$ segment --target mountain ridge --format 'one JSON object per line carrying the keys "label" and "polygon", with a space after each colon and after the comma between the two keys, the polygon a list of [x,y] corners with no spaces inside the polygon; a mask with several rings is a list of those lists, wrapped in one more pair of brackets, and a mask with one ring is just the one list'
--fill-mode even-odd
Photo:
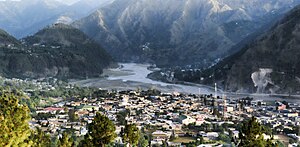
{"label": "mountain ridge", "polygon": [[287,14],[267,32],[259,37],[254,41],[246,46],[239,52],[225,59],[214,67],[206,71],[205,72],[206,77],[212,76],[206,79],[207,84],[215,80],[222,85],[226,87],[225,89],[231,91],[247,92],[266,93],[299,93],[300,79],[299,69],[300,65],[299,55],[300,43],[300,20],[300,6],[297,6]]}
{"label": "mountain ridge", "polygon": [[0,1],[0,8],[1,6],[0,15],[1,18],[0,23],[0,28],[2,28],[14,36],[19,39],[29,35],[33,35],[35,33],[39,30],[42,29],[48,25],[55,23],[64,23],[69,24],[75,20],[79,19],[88,15],[93,11],[109,3],[114,0],[80,0],[74,4],[68,5],[55,0],[22,0],[18,1]]}
{"label": "mountain ridge", "polygon": [[13,45],[0,47],[1,51],[0,66],[1,64],[0,72],[4,77],[25,78],[55,77],[60,78],[75,78],[98,77],[101,75],[103,69],[108,67],[114,64],[114,62],[104,49],[86,36],[83,32],[68,25],[62,24],[54,24],[43,29],[36,33],[35,35],[27,37],[21,40],[20,46]]}
{"label": "mountain ridge", "polygon": [[[73,23],[72,25],[81,30],[98,42],[102,42],[103,45],[113,57],[119,61],[130,61],[155,63],[159,66],[174,66],[178,65],[183,66],[193,64],[199,65],[199,67],[208,67],[218,59],[228,55],[231,51],[231,47],[258,29],[290,9],[300,2],[299,0],[282,1],[284,0],[269,1],[265,0],[261,1],[252,1],[208,0],[204,1],[190,0],[187,1],[179,0],[175,2],[169,0],[165,1],[159,0],[150,1],[144,0],[131,0],[127,1],[117,0],[106,7],[101,8],[87,17]],[[233,33],[227,30],[240,30]]]}

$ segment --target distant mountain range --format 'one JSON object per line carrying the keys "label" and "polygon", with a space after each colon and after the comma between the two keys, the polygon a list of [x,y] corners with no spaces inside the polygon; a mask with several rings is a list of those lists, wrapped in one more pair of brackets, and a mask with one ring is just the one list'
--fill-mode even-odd
{"label": "distant mountain range", "polygon": [[75,78],[98,77],[101,75],[103,68],[106,68],[114,64],[114,63],[110,55],[100,46],[86,36],[83,32],[68,25],[62,24],[56,24],[45,28],[35,34],[35,35],[27,37],[19,41],[4,31],[0,31],[0,70],[1,76],[9,77],[28,78],[50,77],[65,78]]}
{"label": "distant mountain range", "polygon": [[300,18],[300,5],[290,12],[280,21],[268,31],[264,34],[260,36],[253,42],[247,45],[238,52],[225,59],[218,64],[201,74],[205,78],[204,83],[210,83],[217,82],[228,91],[267,93],[287,93],[300,94]]}
{"label": "distant mountain range", "polygon": [[[277,93],[300,93],[300,40],[300,6],[294,7],[300,4],[300,0],[253,0],[249,1],[237,0],[106,0],[99,3],[95,0],[82,0],[69,6],[56,1],[48,0],[24,0],[18,2],[12,1],[0,2],[0,26],[10,33],[0,30],[0,72],[2,76],[27,78],[51,76],[65,78],[95,77],[102,73],[102,69],[111,66],[116,61],[129,61],[154,63],[161,67],[174,67],[180,71],[174,75],[176,79],[194,82],[200,81],[205,84],[210,84],[216,82],[226,90],[237,92]],[[191,68],[203,69],[195,72],[191,71],[183,72],[179,69],[193,69]],[[31,33],[35,34],[19,40],[12,36],[21,37]],[[97,10],[83,19],[79,19],[93,10]],[[45,28],[48,24],[54,24]]]}
{"label": "distant mountain range", "polygon": [[189,65],[197,65],[197,67],[207,67],[237,50],[231,48],[253,33],[264,27],[268,28],[273,21],[280,19],[283,14],[295,6],[300,3],[300,0],[252,0],[250,1],[238,0],[145,0],[116,0],[111,4],[99,9],[94,13],[85,18],[79,20],[72,24],[72,25],[81,30],[97,42],[101,43],[116,60],[121,61],[151,62],[161,66],[171,66],[178,65],[182,66]]}
{"label": "distant mountain range", "polygon": [[0,27],[8,32],[17,38],[21,38],[26,36],[31,35],[42,29],[48,25],[58,22],[63,23],[70,23],[75,20],[79,19],[88,15],[97,9],[111,2],[113,0],[80,0],[72,5],[68,5],[55,0],[23,0],[19,1],[9,0],[4,1],[0,1]]}
{"label": "distant mountain range", "polygon": [[281,18],[281,15],[300,3],[300,0],[253,0],[249,1],[237,0],[132,0],[80,0],[74,4],[68,5],[57,0],[28,0],[14,1],[9,0],[5,1],[0,1],[0,27],[8,32],[18,39],[35,33],[49,24],[60,23],[71,24],[75,27],[81,30],[103,47],[118,61],[141,62],[147,62],[154,63],[161,67],[180,66],[187,66],[194,65],[197,67],[208,67],[234,52],[238,50],[234,46],[247,37],[263,28],[268,28],[269,24]]}

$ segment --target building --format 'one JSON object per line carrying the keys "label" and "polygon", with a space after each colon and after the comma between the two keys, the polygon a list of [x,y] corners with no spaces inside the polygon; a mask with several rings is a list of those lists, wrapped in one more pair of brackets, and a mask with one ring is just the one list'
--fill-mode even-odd
{"label": "building", "polygon": [[189,124],[197,122],[195,121],[197,120],[187,115],[180,115],[179,118],[178,117],[180,123],[185,125],[189,125]]}

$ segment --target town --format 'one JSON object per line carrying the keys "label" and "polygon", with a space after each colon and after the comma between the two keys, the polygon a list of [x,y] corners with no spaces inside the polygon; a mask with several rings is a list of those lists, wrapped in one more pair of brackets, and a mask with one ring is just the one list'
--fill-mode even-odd
{"label": "town", "polygon": [[49,106],[41,107],[37,107],[30,123],[31,128],[38,127],[52,136],[57,136],[65,131],[72,132],[75,137],[79,138],[84,136],[87,132],[87,125],[92,122],[96,112],[100,112],[114,122],[116,126],[116,133],[120,136],[115,139],[115,143],[119,144],[123,144],[122,139],[119,134],[126,124],[136,124],[141,131],[144,138],[149,146],[160,146],[164,145],[171,146],[186,146],[192,144],[199,147],[214,146],[232,146],[238,137],[240,128],[243,120],[251,118],[253,116],[269,130],[263,134],[265,139],[272,138],[284,146],[297,146],[299,142],[299,136],[300,130],[299,126],[300,120],[299,114],[300,108],[299,104],[293,104],[283,101],[268,101],[254,100],[248,97],[245,98],[233,99],[228,98],[224,95],[220,96],[211,94],[209,95],[201,95],[176,93],[163,93],[156,89],[142,90],[134,90],[122,91],[95,89],[89,96],[64,98],[60,101]]}

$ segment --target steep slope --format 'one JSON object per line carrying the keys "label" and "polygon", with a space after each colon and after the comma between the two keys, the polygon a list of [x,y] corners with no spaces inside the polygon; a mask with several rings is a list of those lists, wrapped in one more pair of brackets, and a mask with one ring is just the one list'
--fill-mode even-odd
{"label": "steep slope", "polygon": [[10,77],[33,78],[51,76],[61,78],[78,78],[99,76],[104,68],[108,67],[112,62],[111,57],[99,45],[95,43],[80,31],[67,25],[61,24],[56,24],[40,31],[32,36],[22,39],[22,46],[18,47],[6,47],[2,48],[2,52],[0,60],[1,68],[0,72],[4,76]]}
{"label": "steep slope", "polygon": [[1,19],[0,20],[0,27],[7,31],[14,36],[18,38],[21,38],[25,36],[31,35],[35,33],[39,30],[50,24],[59,22],[64,23],[70,23],[76,20],[86,16],[108,2],[113,0],[80,0],[76,3],[69,5],[60,2],[56,0],[19,0],[17,1],[7,0],[5,1],[0,1],[0,8],[1,6],[0,15]]}
{"label": "steep slope", "polygon": [[[0,23],[0,27],[4,29],[14,36],[19,37],[29,33],[33,33],[35,27],[38,30],[49,24],[50,24],[50,20],[54,21],[54,16],[58,15],[63,12],[63,7],[65,7],[66,6],[58,2],[49,0],[23,0],[21,1],[0,1],[0,8],[1,6],[0,14],[1,18]],[[46,20],[46,22],[43,21]]]}
{"label": "steep slope", "polygon": [[64,12],[55,17],[56,18],[58,23],[62,23],[69,24],[76,20],[80,19],[87,16],[101,7],[105,6],[111,3],[114,0],[78,0],[78,1],[64,8]]}
{"label": "steep slope", "polygon": [[19,41],[12,36],[8,34],[8,33],[3,30],[0,29],[0,47],[12,45],[19,45],[20,43]]}
{"label": "steep slope", "polygon": [[227,90],[233,91],[246,92],[269,93],[300,93],[300,24],[300,5],[290,12],[268,32],[257,39],[252,43],[243,48],[241,51],[225,59],[220,63],[202,74],[211,78],[206,79],[206,82],[212,82],[215,80],[221,83],[225,86]]}
{"label": "steep slope", "polygon": [[272,1],[268,0],[255,0],[251,1],[231,0],[140,0],[117,0],[105,7],[99,9],[94,13],[87,17],[74,23],[73,25],[83,31],[98,42],[101,42],[106,49],[118,60],[124,61],[130,61],[153,62],[161,66],[196,64],[201,67],[210,65],[217,59],[228,55],[231,51],[231,47],[254,32],[296,5],[300,3],[300,0],[276,0]]}

